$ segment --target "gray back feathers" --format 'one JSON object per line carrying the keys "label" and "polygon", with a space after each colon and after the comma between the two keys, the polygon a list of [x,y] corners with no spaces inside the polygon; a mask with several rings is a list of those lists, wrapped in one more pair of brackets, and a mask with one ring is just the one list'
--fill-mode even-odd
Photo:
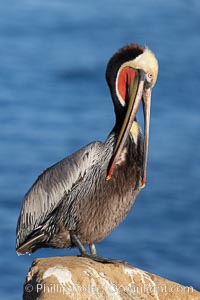
{"label": "gray back feathers", "polygon": [[71,155],[47,169],[41,174],[27,193],[24,198],[17,226],[17,248],[26,241],[27,237],[42,224],[60,203],[64,195],[69,193],[75,184],[86,175],[88,169],[96,163],[101,155],[103,146],[102,142],[93,142]]}

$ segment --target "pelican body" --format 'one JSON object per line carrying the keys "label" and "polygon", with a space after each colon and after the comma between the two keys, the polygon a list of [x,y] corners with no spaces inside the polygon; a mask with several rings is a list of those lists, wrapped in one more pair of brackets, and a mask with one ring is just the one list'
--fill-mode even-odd
{"label": "pelican body", "polygon": [[[18,254],[32,253],[39,248],[44,247],[65,248],[78,247],[82,256],[86,256],[98,261],[106,262],[111,260],[98,256],[94,244],[103,239],[114,230],[119,223],[125,218],[134,203],[139,192],[146,182],[146,174],[149,131],[150,111],[151,91],[156,81],[158,72],[158,63],[154,55],[149,49],[135,44],[131,44],[122,48],[112,56],[107,65],[106,76],[114,106],[116,117],[116,123],[104,143],[97,141],[91,143],[47,169],[41,174],[26,194],[24,198],[17,226],[16,250]],[[143,101],[144,119],[144,138],[136,117],[139,105]],[[86,252],[85,246],[90,246],[90,253]]]}

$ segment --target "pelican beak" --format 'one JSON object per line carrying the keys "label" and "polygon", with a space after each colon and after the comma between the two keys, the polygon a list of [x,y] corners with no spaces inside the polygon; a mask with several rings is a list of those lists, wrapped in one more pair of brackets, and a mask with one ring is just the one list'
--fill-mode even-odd
{"label": "pelican beak", "polygon": [[143,167],[143,175],[142,179],[141,188],[144,188],[146,184],[147,165],[148,155],[149,137],[150,119],[151,100],[151,94],[152,88],[150,87],[145,87],[143,93],[143,99],[142,97],[143,105],[144,123],[144,148]]}
{"label": "pelican beak", "polygon": [[132,124],[136,118],[137,111],[138,111],[141,99],[143,103],[144,123],[144,156],[143,171],[143,175],[141,185],[141,187],[144,187],[146,182],[146,173],[148,150],[149,131],[150,115],[150,109],[151,93],[151,89],[150,85],[146,87],[146,81],[148,83],[146,73],[142,70],[136,70],[136,76],[132,80],[130,85],[128,106],[124,120],[115,146],[114,153],[111,159],[106,179],[107,181],[111,178],[115,165],[118,160],[131,129]]}

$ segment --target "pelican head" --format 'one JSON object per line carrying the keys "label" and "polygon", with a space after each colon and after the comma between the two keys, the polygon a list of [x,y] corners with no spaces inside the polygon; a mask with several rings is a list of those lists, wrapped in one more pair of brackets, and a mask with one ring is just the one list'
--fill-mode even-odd
{"label": "pelican head", "polygon": [[120,127],[119,133],[112,158],[109,167],[107,175],[107,181],[111,178],[116,162],[119,157],[133,123],[136,119],[136,116],[141,100],[143,104],[144,122],[144,159],[142,185],[143,187],[146,182],[146,174],[148,151],[149,133],[150,117],[151,95],[152,89],[156,82],[158,74],[158,62],[154,54],[149,48],[140,46],[136,44],[132,44],[122,48],[115,54],[111,58],[107,65],[106,76],[107,82],[109,86],[115,109],[116,117],[116,125]]}

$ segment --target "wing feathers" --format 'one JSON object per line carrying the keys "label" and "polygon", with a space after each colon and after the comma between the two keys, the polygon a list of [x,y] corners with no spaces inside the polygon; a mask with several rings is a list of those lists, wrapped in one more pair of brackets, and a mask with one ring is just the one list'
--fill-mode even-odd
{"label": "wing feathers", "polygon": [[90,167],[97,163],[102,150],[102,142],[93,142],[71,155],[47,169],[41,174],[27,193],[24,198],[17,226],[17,248],[24,243],[31,232],[47,219],[48,215],[58,206],[64,194],[65,193],[69,193],[77,181],[84,177]]}

